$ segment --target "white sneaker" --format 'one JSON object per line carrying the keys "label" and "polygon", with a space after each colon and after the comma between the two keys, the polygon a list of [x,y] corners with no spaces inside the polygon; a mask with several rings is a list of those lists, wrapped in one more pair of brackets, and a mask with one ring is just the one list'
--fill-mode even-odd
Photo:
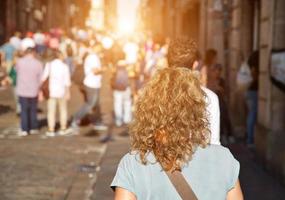
{"label": "white sneaker", "polygon": [[32,131],[31,129],[29,133],[32,135],[37,134],[39,134],[39,130],[37,129],[32,129]]}
{"label": "white sneaker", "polygon": [[94,124],[93,127],[94,130],[103,131],[109,130],[108,129],[108,127],[106,125],[102,124]]}
{"label": "white sneaker", "polygon": [[123,124],[121,120],[116,120],[115,123],[116,127],[121,127]]}
{"label": "white sneaker", "polygon": [[72,130],[70,129],[64,129],[66,130],[62,130],[58,131],[58,134],[62,136],[68,135],[72,134]]}
{"label": "white sneaker", "polygon": [[75,121],[74,120],[71,124],[71,128],[75,129],[79,129],[79,126],[77,122]]}
{"label": "white sneaker", "polygon": [[28,132],[26,131],[20,131],[19,133],[18,131],[18,136],[22,136],[21,137],[29,135],[28,134]]}
{"label": "white sneaker", "polygon": [[46,134],[47,137],[52,137],[56,136],[56,133],[52,131],[47,131]]}

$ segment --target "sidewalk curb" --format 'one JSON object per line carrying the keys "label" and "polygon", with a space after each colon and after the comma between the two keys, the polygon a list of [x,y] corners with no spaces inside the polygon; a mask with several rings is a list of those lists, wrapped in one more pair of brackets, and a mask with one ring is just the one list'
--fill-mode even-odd
{"label": "sidewalk curb", "polygon": [[97,165],[95,173],[86,173],[78,171],[77,170],[74,174],[74,178],[69,187],[70,188],[63,199],[66,200],[77,200],[79,196],[80,197],[82,197],[80,199],[86,200],[90,200],[92,196],[94,191],[93,188],[97,181],[98,175],[102,161],[106,153],[107,149],[107,143],[103,148],[102,153],[99,158],[99,162],[96,163]]}
{"label": "sidewalk curb", "polygon": [[98,179],[95,184],[93,188],[93,193],[90,200],[108,200],[113,198],[113,193],[110,187],[110,184],[113,178],[120,160],[125,153],[129,152],[129,138],[123,137],[118,137],[108,143],[107,151],[105,153],[104,157],[101,162],[100,169],[99,173],[97,173],[98,177],[97,176]]}

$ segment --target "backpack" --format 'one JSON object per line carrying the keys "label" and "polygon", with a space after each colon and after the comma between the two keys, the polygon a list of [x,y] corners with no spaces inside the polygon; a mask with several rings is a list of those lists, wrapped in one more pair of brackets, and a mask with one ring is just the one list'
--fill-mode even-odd
{"label": "backpack", "polygon": [[111,82],[112,88],[112,89],[116,90],[123,91],[127,89],[129,85],[129,80],[128,71],[124,68],[118,67],[116,73],[115,73],[113,78],[112,79],[112,84]]}
{"label": "backpack", "polygon": [[81,86],[83,85],[84,77],[85,79],[84,64],[85,60],[88,55],[88,53],[85,53],[82,59],[84,61],[83,64],[78,64],[73,67],[75,68],[71,78],[72,78],[72,80],[76,85]]}
{"label": "backpack", "polygon": [[80,86],[81,85],[83,84],[83,81],[85,77],[84,70],[84,66],[82,65],[78,65],[76,66],[71,78],[72,78],[72,80],[75,84]]}

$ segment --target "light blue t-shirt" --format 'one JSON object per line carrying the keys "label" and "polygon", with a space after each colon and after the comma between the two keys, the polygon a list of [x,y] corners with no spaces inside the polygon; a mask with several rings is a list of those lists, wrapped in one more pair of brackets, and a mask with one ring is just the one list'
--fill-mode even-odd
{"label": "light blue t-shirt", "polygon": [[[239,171],[239,162],[236,160],[228,149],[219,145],[210,145],[204,149],[199,147],[194,154],[192,160],[181,170],[184,176],[199,200],[225,200],[228,192],[233,188],[238,179]],[[111,184],[111,188],[118,187],[123,188],[135,194],[138,200],[182,200],[165,173],[162,169],[159,163],[155,162],[155,158],[153,154],[148,154],[147,159],[151,164],[143,165],[140,161],[139,155],[134,153],[128,153],[121,159],[115,176]]]}
{"label": "light blue t-shirt", "polygon": [[7,43],[5,44],[0,47],[0,51],[3,51],[5,54],[5,61],[12,61],[14,56],[14,54],[16,50],[10,43]]}

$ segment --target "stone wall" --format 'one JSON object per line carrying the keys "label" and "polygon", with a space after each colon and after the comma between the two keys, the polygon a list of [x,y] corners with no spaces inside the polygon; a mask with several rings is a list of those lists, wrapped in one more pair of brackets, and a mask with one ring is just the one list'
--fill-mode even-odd
{"label": "stone wall", "polygon": [[269,64],[271,49],[278,49],[285,48],[285,15],[283,9],[285,6],[285,2],[281,0],[270,1],[262,0],[261,7],[261,31],[260,44],[260,56],[259,97],[258,124],[256,131],[256,140],[257,152],[259,156],[266,165],[268,169],[277,175],[284,181],[285,173],[285,98],[285,93],[272,84],[270,80],[270,71]]}

